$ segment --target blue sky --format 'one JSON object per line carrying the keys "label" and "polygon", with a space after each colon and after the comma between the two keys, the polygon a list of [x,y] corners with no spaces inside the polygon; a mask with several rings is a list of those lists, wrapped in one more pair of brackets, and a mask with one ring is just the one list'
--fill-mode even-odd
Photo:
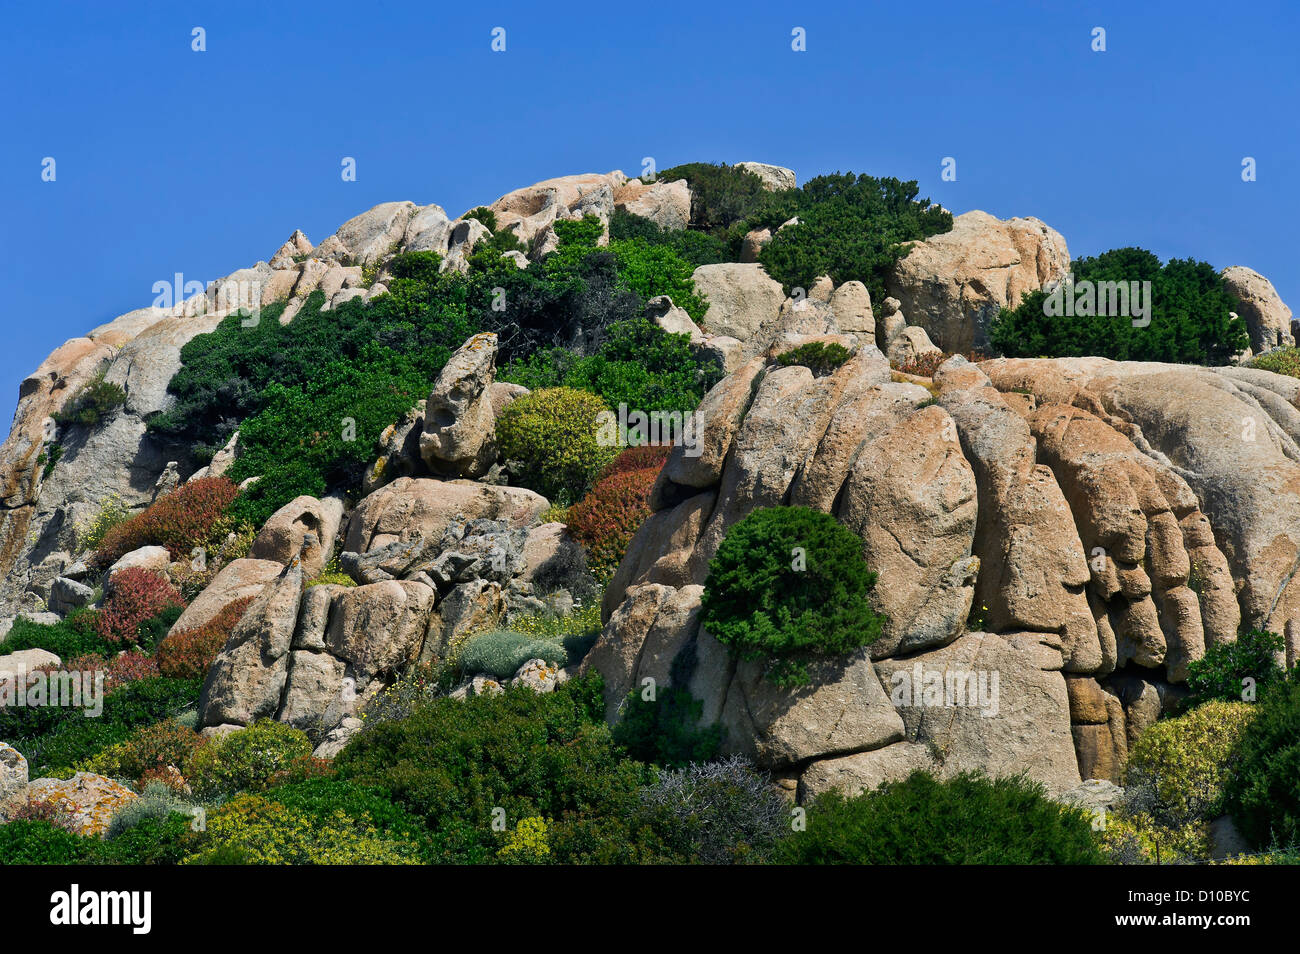
{"label": "blue sky", "polygon": [[[648,155],[662,168],[681,162],[760,160],[793,167],[801,177],[847,170],[919,180],[922,193],[954,210],[1037,216],[1063,233],[1074,256],[1135,244],[1160,254],[1255,267],[1300,312],[1294,229],[1300,218],[1300,86],[1294,55],[1300,40],[1300,5],[1293,3],[832,3],[476,4],[353,2],[101,3],[9,4],[0,38],[0,87],[6,91],[0,157],[0,309],[0,416],[10,419],[20,382],[57,344],[153,299],[152,285],[177,273],[206,281],[270,256],[295,227],[318,243],[348,218],[384,200],[436,201],[454,215],[544,177],[621,168],[634,176]],[[357,159],[357,181],[342,182],[339,163],[345,155]],[[1248,155],[1257,161],[1257,182],[1242,182],[1240,162]],[[957,159],[957,181],[939,180],[944,156]],[[205,29],[207,52],[191,51],[191,30]],[[506,29],[506,52],[491,51],[491,30]],[[56,159],[57,181],[42,182],[41,162]],[[793,28],[806,30],[806,52],[791,51]],[[1090,49],[1096,26],[1106,29],[1106,52]]]}

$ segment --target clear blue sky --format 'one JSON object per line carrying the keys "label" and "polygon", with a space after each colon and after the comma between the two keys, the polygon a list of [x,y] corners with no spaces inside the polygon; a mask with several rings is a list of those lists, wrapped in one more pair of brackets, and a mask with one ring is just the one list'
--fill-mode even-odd
{"label": "clear blue sky", "polygon": [[[645,155],[663,167],[685,161],[766,161],[793,167],[802,179],[839,169],[919,179],[923,194],[959,213],[979,207],[999,216],[1034,215],[1063,232],[1075,257],[1125,245],[1255,268],[1300,312],[1295,230],[1300,217],[1299,5],[1292,3],[831,3],[477,4],[356,2],[100,3],[7,3],[0,40],[0,88],[5,89],[0,159],[0,309],[6,341],[0,352],[0,417],[10,420],[19,382],[59,343],[153,299],[152,284],[177,272],[206,281],[270,256],[295,227],[318,243],[347,218],[385,200],[437,201],[453,215],[543,177],[616,168],[636,174]],[[1258,181],[1241,181],[1242,157],[1257,158]],[[340,180],[343,156],[357,158],[357,182]],[[957,182],[940,182],[941,160],[957,159]],[[491,52],[491,29],[506,28],[506,52]],[[807,52],[791,51],[792,28],[806,29]],[[206,29],[207,52],[190,50],[194,26]],[[1096,25],[1107,30],[1107,52],[1089,48]],[[57,181],[40,180],[45,156],[57,161]]]}

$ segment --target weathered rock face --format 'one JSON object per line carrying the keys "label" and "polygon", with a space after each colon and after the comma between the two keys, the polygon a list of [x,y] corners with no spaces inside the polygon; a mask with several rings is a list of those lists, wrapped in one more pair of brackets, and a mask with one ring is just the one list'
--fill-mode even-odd
{"label": "weathered rock face", "polygon": [[422,431],[419,437],[420,455],[432,472],[446,476],[474,478],[484,475],[496,458],[495,431],[495,415],[490,395],[495,373],[497,338],[495,334],[480,334],[471,338],[454,354],[440,373],[426,402]]}
{"label": "weathered rock face", "polygon": [[260,530],[249,551],[249,558],[287,564],[297,556],[301,559],[303,570],[308,578],[318,575],[333,556],[334,545],[344,514],[344,503],[339,497],[328,497],[323,500],[306,495],[294,499],[272,515]]}
{"label": "weathered rock face", "polygon": [[933,341],[949,353],[988,347],[987,328],[1001,307],[1016,307],[1023,295],[1060,280],[1068,273],[1069,253],[1063,236],[1036,218],[999,219],[979,210],[954,217],[953,230],[916,244],[896,265],[887,282],[888,293],[899,301],[908,318],[925,329]]}
{"label": "weathered rock face", "polygon": [[549,179],[510,193],[493,202],[489,207],[495,214],[499,228],[513,232],[520,241],[531,247],[556,219],[579,218],[588,213],[596,214],[607,226],[613,209],[615,191],[625,185],[627,178],[622,172],[615,171],[607,174],[580,174]]}
{"label": "weathered rock face", "polygon": [[[701,404],[700,456],[675,448],[651,495],[652,510],[606,591],[602,637],[584,665],[605,676],[610,719],[644,678],[679,680],[701,701],[704,722],[726,727],[728,748],[798,781],[805,798],[837,785],[856,791],[925,767],[946,774],[975,768],[993,774],[1023,771],[1060,794],[1087,778],[1117,780],[1131,741],[1178,697],[1188,664],[1212,645],[1233,641],[1242,622],[1300,635],[1293,569],[1300,557],[1300,471],[1294,381],[1251,369],[1204,369],[1086,359],[970,362],[950,358],[931,381],[894,383],[881,353],[865,347],[830,376],[815,379],[807,368],[770,366],[757,357],[717,385]],[[881,575],[871,600],[888,617],[882,638],[857,656],[828,663],[804,692],[778,692],[709,636],[693,612],[711,558],[729,528],[756,508],[780,504],[811,506],[833,514],[862,538],[865,560]]]}
{"label": "weathered rock face", "polygon": [[756,341],[760,328],[775,322],[785,301],[785,295],[780,284],[770,278],[759,264],[723,263],[699,266],[692,275],[698,292],[707,300],[709,307],[702,320],[707,332],[734,337],[745,343],[754,342],[752,350],[755,354],[762,350],[761,343]]}
{"label": "weathered rock face", "polygon": [[638,180],[632,180],[613,192],[614,207],[648,219],[664,230],[684,230],[690,221],[691,197],[688,183],[684,180],[646,184]]}
{"label": "weathered rock face", "polygon": [[795,171],[784,167],[751,161],[735,163],[735,167],[754,174],[760,178],[767,189],[774,191],[794,188],[798,185]]}
{"label": "weathered rock face", "polygon": [[1266,278],[1253,270],[1242,266],[1231,266],[1223,270],[1222,275],[1227,288],[1242,303],[1237,313],[1245,320],[1250,336],[1252,348],[1256,354],[1278,347],[1290,347],[1296,344],[1291,328],[1292,313]]}

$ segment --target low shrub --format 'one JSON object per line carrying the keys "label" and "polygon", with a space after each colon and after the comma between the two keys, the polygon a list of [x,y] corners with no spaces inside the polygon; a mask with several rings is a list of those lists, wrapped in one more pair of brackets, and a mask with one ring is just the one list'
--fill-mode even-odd
{"label": "low shrub", "polygon": [[340,811],[325,819],[291,809],[262,795],[242,793],[208,814],[201,848],[182,859],[184,864],[264,864],[279,865],[302,864],[354,865],[419,864],[419,857],[414,847],[380,835]]}
{"label": "low shrub", "polygon": [[1285,677],[1285,672],[1275,659],[1284,650],[1284,640],[1277,634],[1256,629],[1239,634],[1235,642],[1210,647],[1202,658],[1191,662],[1188,667],[1187,687],[1191,692],[1191,702],[1198,703],[1215,699],[1225,701],[1255,701],[1259,692],[1281,682]]}
{"label": "low shrub", "polygon": [[79,765],[78,769],[136,783],[149,772],[173,766],[179,769],[185,766],[192,755],[204,742],[194,730],[169,719],[156,724],[135,729],[127,740],[100,751]]}
{"label": "low shrub", "polygon": [[[474,863],[493,860],[505,843],[505,833],[493,830],[494,810],[501,809],[510,829],[523,818],[544,817],[560,824],[569,815],[608,818],[625,814],[634,803],[637,786],[648,780],[645,766],[620,758],[603,718],[602,682],[595,674],[565,683],[545,695],[520,687],[464,700],[438,698],[416,706],[408,717],[367,726],[334,760],[340,777],[387,790],[397,802],[424,819],[433,832],[442,860]],[[583,859],[593,847],[593,838],[557,834],[552,844],[554,859],[564,864]],[[625,838],[613,846],[628,851]]]}
{"label": "low shrub", "polygon": [[1141,734],[1131,748],[1125,774],[1126,795],[1124,811],[1152,846],[1158,861],[1168,860],[1167,850],[1181,856],[1208,857],[1207,823],[1223,811],[1226,784],[1239,767],[1238,745],[1256,712],[1253,706],[1239,702],[1211,701],[1175,718],[1158,721]]}
{"label": "low shrub", "polygon": [[504,844],[497,852],[497,858],[504,863],[513,864],[538,864],[548,862],[551,853],[549,844],[550,826],[546,819],[539,816],[532,816],[520,820]]}
{"label": "low shrub", "polygon": [[86,427],[93,427],[106,418],[114,411],[125,404],[127,396],[123,388],[116,384],[105,381],[105,374],[101,372],[85,385],[70,399],[66,402],[62,409],[53,415],[55,421],[62,425],[78,425]]}
{"label": "low shrub", "polygon": [[652,816],[670,845],[693,862],[705,864],[765,863],[773,859],[778,846],[791,830],[791,806],[775,789],[768,778],[755,772],[744,759],[734,757],[725,761],[691,765],[674,771],[661,771],[655,783],[641,790],[642,809]]}
{"label": "low shrub", "polygon": [[[111,592],[95,620],[96,631],[107,644],[117,646],[141,645],[152,649],[151,639],[160,638],[170,623],[160,627],[149,624],[167,610],[183,609],[185,604],[180,594],[166,579],[147,569],[133,567],[119,571],[113,576]],[[171,624],[179,616],[177,612],[169,615]]]}
{"label": "low shrub", "polygon": [[1294,347],[1283,347],[1267,352],[1249,361],[1247,366],[1293,377],[1300,377],[1300,348]]}
{"label": "low shrub", "polygon": [[132,512],[125,504],[119,494],[111,493],[100,501],[98,510],[90,520],[76,528],[77,547],[82,551],[98,549],[105,536],[112,530],[130,519]]}
{"label": "low shrub", "polygon": [[[608,580],[619,565],[633,536],[650,515],[649,498],[659,472],[667,458],[669,447],[645,447],[625,450],[606,470],[586,495],[570,509],[568,525],[571,533],[586,549],[589,569],[600,582]],[[645,461],[645,465],[634,469],[634,464]]]}
{"label": "low shrub", "polygon": [[18,820],[0,826],[0,867],[15,865],[70,865],[81,864],[88,860],[96,847],[96,839],[75,835],[48,821],[40,820]]}
{"label": "low shrub", "polygon": [[919,770],[903,781],[885,783],[879,789],[849,798],[834,790],[818,797],[807,810],[806,830],[793,832],[779,844],[777,861],[796,864],[1000,864],[1098,864],[1105,860],[1093,836],[1091,818],[1078,808],[1064,806],[1050,799],[1039,784],[1017,777],[989,779],[968,772],[943,781]]}
{"label": "low shrub", "polygon": [[470,638],[458,656],[458,663],[466,675],[487,674],[501,680],[512,678],[525,662],[538,657],[552,665],[563,666],[567,661],[567,654],[560,642],[532,637],[516,632],[498,630]]}
{"label": "low shrub", "polygon": [[829,343],[813,341],[789,350],[776,357],[777,363],[783,366],[799,365],[807,367],[817,376],[824,376],[832,373],[851,357],[851,352],[842,345],[834,342]]}
{"label": "low shrub", "polygon": [[613,738],[632,758],[649,764],[676,769],[692,764],[712,761],[719,753],[723,732],[719,726],[699,727],[703,706],[686,688],[671,686],[657,689],[652,697],[647,697],[643,690],[630,693],[621,719],[613,728]]}
{"label": "low shrub", "polygon": [[[180,863],[193,845],[197,837],[194,832],[195,819],[189,812],[173,811],[165,815],[150,814],[141,816],[131,824],[110,835],[96,846],[94,862],[98,864],[123,865],[174,865]],[[130,803],[134,807],[139,801]]]}
{"label": "low shrub", "polygon": [[11,629],[2,646],[6,654],[26,649],[44,649],[66,660],[93,654],[107,654],[115,651],[115,647],[107,642],[99,635],[94,626],[94,617],[93,613],[66,617],[62,622],[54,624],[38,623],[22,617],[15,618]]}
{"label": "low shrub", "polygon": [[310,816],[321,822],[331,821],[340,812],[353,821],[360,830],[370,830],[416,848],[423,857],[430,851],[430,834],[423,821],[392,801],[383,790],[336,778],[318,777],[269,789],[264,795],[267,799],[283,805],[293,811]]}
{"label": "low shrub", "polygon": [[213,618],[198,628],[170,633],[158,644],[155,654],[159,670],[165,676],[182,679],[203,679],[251,602],[253,598],[249,597],[227,605]]}
{"label": "low shrub", "polygon": [[588,392],[562,387],[536,391],[514,400],[496,421],[496,437],[502,458],[517,463],[517,476],[521,484],[550,498],[564,500],[578,500],[590,487],[599,471],[616,456],[617,451],[598,442],[599,415],[609,410],[601,399]]}
{"label": "low shrub", "polygon": [[843,655],[872,642],[880,636],[883,619],[871,609],[866,596],[877,579],[863,560],[861,539],[827,514],[805,507],[777,507],[758,510],[731,527],[710,564],[702,599],[701,624],[741,659],[766,661],[766,675],[778,686],[801,685],[808,681],[807,663],[816,656]]}
{"label": "low shrub", "polygon": [[167,548],[173,560],[188,560],[196,547],[211,548],[230,528],[222,519],[239,494],[238,486],[224,476],[190,481],[160,498],[144,510],[107,530],[95,550],[94,561],[99,567],[107,567],[127,553],[144,546],[155,545]]}
{"label": "low shrub", "polygon": [[239,791],[261,791],[272,786],[306,778],[325,771],[325,767],[312,757],[312,743],[306,734],[285,724],[269,720],[262,720],[246,728],[221,736],[194,750],[188,759],[183,773],[196,795],[203,797],[219,797]]}
{"label": "low shrub", "polygon": [[1235,771],[1228,781],[1227,805],[1243,833],[1256,847],[1294,849],[1300,846],[1300,683],[1293,678],[1288,684],[1274,686],[1256,705],[1256,716],[1242,735]]}

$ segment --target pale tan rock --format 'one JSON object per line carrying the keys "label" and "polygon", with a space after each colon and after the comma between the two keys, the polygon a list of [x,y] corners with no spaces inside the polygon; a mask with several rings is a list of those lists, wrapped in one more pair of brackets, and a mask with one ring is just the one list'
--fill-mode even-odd
{"label": "pale tan rock", "polygon": [[1253,351],[1258,354],[1277,347],[1291,347],[1296,344],[1291,329],[1292,313],[1266,278],[1253,270],[1242,266],[1231,266],[1221,271],[1226,288],[1240,303],[1237,313],[1246,321]]}

